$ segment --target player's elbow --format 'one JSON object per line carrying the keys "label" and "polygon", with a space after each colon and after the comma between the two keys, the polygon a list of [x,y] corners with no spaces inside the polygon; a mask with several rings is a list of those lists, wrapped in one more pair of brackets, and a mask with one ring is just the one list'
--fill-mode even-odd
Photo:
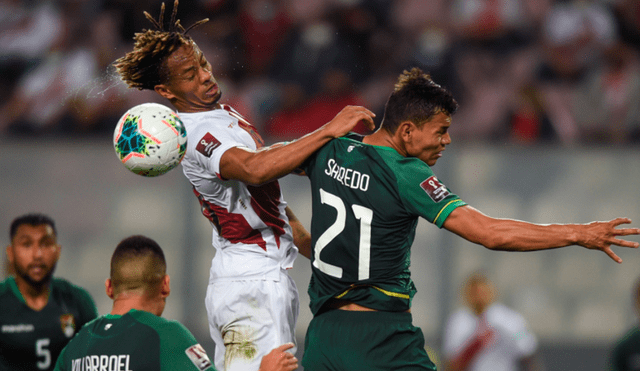
{"label": "player's elbow", "polygon": [[478,236],[478,238],[475,242],[483,246],[488,249],[497,251],[506,250],[510,244],[510,241],[503,234],[493,231],[489,228],[490,229],[486,229],[482,235]]}
{"label": "player's elbow", "polygon": [[267,183],[275,179],[273,174],[268,167],[263,164],[247,164],[244,169],[244,179],[240,179],[245,183],[250,185],[257,186]]}

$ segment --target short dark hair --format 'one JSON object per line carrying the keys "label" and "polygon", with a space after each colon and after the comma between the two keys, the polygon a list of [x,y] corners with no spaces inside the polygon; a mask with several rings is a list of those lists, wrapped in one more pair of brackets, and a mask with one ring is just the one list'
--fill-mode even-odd
{"label": "short dark hair", "polygon": [[116,295],[124,291],[138,290],[147,291],[151,291],[157,288],[157,284],[161,281],[166,274],[166,260],[162,249],[156,241],[148,237],[140,235],[133,235],[122,240],[117,246],[111,258],[110,276],[114,289],[114,294]]}
{"label": "short dark hair", "polygon": [[19,227],[23,225],[39,226],[40,225],[47,225],[51,227],[55,235],[57,236],[57,232],[54,220],[47,215],[40,213],[30,213],[18,217],[13,220],[10,226],[10,240],[13,240],[16,234]]}
{"label": "short dark hair", "polygon": [[442,112],[452,115],[458,109],[458,104],[449,91],[433,81],[430,75],[423,72],[420,68],[415,67],[408,71],[406,69],[399,77],[394,90],[389,97],[386,103],[382,123],[382,128],[393,134],[402,122],[406,121],[410,121],[419,126],[430,119],[436,114]]}

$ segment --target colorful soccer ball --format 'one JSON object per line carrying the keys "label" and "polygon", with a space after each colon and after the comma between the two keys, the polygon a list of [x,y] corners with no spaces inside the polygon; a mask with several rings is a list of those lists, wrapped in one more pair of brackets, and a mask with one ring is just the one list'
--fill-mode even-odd
{"label": "colorful soccer ball", "polygon": [[116,154],[125,167],[134,173],[144,176],[151,177],[164,174],[178,165],[185,155],[187,144],[187,134],[183,123],[174,111],[163,105],[155,103],[144,103],[131,108],[122,116],[117,125],[114,132],[113,142]]}

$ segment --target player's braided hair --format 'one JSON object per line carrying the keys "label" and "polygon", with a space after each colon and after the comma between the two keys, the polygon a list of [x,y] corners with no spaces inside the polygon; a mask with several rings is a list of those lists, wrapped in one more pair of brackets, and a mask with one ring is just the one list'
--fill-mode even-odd
{"label": "player's braided hair", "polygon": [[394,133],[401,123],[405,121],[411,121],[417,125],[421,125],[438,113],[444,112],[450,115],[454,113],[458,108],[458,104],[450,92],[433,81],[430,75],[423,72],[420,68],[415,67],[410,70],[406,70],[400,75],[393,91],[386,103],[382,127],[390,133]]}
{"label": "player's braided hair", "polygon": [[144,11],[144,15],[153,25],[155,29],[143,29],[143,31],[134,35],[134,47],[132,51],[115,61],[114,66],[124,82],[131,88],[136,88],[140,90],[146,89],[153,90],[155,86],[166,81],[168,76],[168,72],[165,66],[167,57],[178,48],[184,45],[193,44],[191,37],[187,35],[188,31],[208,21],[208,18],[198,21],[186,29],[180,24],[180,20],[176,18],[179,0],[175,0],[170,21],[165,31],[164,22],[165,3],[162,3],[158,21],[153,18],[148,12]]}

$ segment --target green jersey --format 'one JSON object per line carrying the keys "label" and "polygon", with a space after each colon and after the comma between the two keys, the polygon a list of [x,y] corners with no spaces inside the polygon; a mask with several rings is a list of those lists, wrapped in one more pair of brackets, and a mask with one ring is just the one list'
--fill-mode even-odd
{"label": "green jersey", "polygon": [[215,371],[206,353],[186,327],[175,321],[171,321],[147,312],[133,309],[124,315],[104,315],[87,324],[64,349],[57,361],[55,371],[87,371],[98,370],[105,371],[186,370]]}
{"label": "green jersey", "polygon": [[614,349],[611,358],[611,369],[615,371],[640,371],[640,328],[636,327],[627,332],[617,344]]}
{"label": "green jersey", "polygon": [[54,278],[51,283],[48,302],[44,308],[39,311],[35,311],[28,306],[18,288],[14,278],[10,277],[0,284],[0,370],[52,370],[59,354],[76,332],[86,323],[97,317],[97,310],[93,300],[87,291],[62,279]]}
{"label": "green jersey", "polygon": [[302,168],[311,180],[313,213],[311,225],[312,245],[312,275],[308,291],[311,299],[310,306],[313,313],[318,314],[325,302],[332,298],[348,300],[373,309],[388,311],[404,311],[410,308],[416,290],[410,275],[410,248],[414,239],[418,218],[422,217],[440,228],[452,210],[465,204],[459,197],[449,191],[435,176],[430,167],[419,159],[404,157],[390,147],[374,146],[362,143],[360,136],[351,135],[331,141],[306,161]]}

